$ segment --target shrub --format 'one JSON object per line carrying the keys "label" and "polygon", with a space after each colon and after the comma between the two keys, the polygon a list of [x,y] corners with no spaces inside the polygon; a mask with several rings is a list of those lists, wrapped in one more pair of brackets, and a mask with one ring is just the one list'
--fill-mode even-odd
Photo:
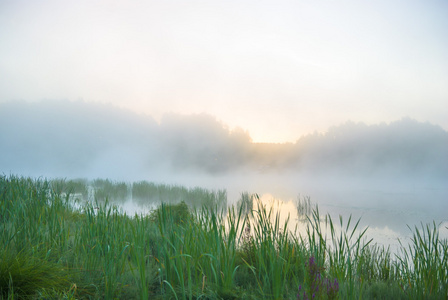
{"label": "shrub", "polygon": [[183,201],[178,204],[166,204],[162,203],[162,205],[155,210],[151,212],[150,216],[149,216],[152,221],[158,223],[160,218],[162,214],[166,213],[174,225],[178,225],[185,224],[193,220],[193,215],[190,210],[187,204]]}

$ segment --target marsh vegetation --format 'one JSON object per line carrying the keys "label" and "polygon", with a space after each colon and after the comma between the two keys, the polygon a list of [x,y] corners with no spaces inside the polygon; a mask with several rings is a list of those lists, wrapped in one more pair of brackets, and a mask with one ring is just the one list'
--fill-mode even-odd
{"label": "marsh vegetation", "polygon": [[[397,254],[367,238],[368,228],[360,228],[358,220],[350,218],[334,220],[328,215],[321,215],[318,206],[312,205],[308,198],[302,199],[298,208],[302,213],[303,221],[296,224],[303,230],[290,230],[289,219],[282,219],[275,206],[266,206],[257,195],[243,193],[237,204],[226,207],[226,191],[212,191],[154,184],[146,182],[130,184],[101,180],[90,182],[82,180],[48,180],[9,176],[0,176],[0,260],[0,294],[3,299],[236,299],[332,299],[446,299],[448,295],[448,240],[439,237],[439,227],[435,223],[412,228],[411,244],[402,246]],[[128,215],[112,200],[117,196],[132,195],[142,201],[157,200],[158,205],[147,214]]]}

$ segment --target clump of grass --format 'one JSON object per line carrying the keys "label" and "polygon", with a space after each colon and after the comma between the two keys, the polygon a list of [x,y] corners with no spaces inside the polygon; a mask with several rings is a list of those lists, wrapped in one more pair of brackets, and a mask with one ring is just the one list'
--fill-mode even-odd
{"label": "clump of grass", "polygon": [[68,289],[69,285],[68,272],[61,265],[44,258],[40,258],[39,256],[28,251],[23,251],[16,253],[10,249],[2,249],[0,252],[0,295],[3,297],[11,297],[12,294],[17,298],[29,298],[34,297],[44,290],[50,290],[56,292],[62,292]]}
{"label": "clump of grass", "polygon": [[400,285],[404,292],[411,298],[418,298],[424,295],[429,299],[440,299],[448,297],[448,240],[439,239],[438,227],[434,221],[431,227],[428,223],[425,227],[422,223],[421,228],[415,227],[411,241],[408,247],[401,246],[401,256],[396,256],[399,262],[398,267],[399,271]]}
{"label": "clump of grass", "polygon": [[254,287],[257,292],[259,297],[277,299],[288,298],[302,277],[302,268],[300,266],[304,256],[303,248],[291,234],[287,229],[288,227],[289,218],[286,219],[284,223],[280,223],[280,214],[272,207],[268,207],[262,203],[256,194],[257,206],[253,211],[250,218],[246,216],[246,221],[241,245],[242,253],[242,260],[244,264],[243,270],[250,272],[253,276]]}
{"label": "clump of grass", "polygon": [[[164,218],[169,218],[171,225],[179,225],[186,224],[193,221],[194,217],[187,204],[183,201],[179,202],[181,203],[175,204],[163,204],[156,209],[151,212],[149,216],[149,219],[157,224],[160,224],[160,220]],[[168,214],[168,216],[164,216],[164,214]]]}
{"label": "clump of grass", "polygon": [[158,223],[160,234],[163,239],[160,244],[159,251],[155,258],[159,264],[161,272],[160,282],[162,282],[162,294],[172,295],[179,298],[224,297],[231,297],[234,293],[234,281],[238,268],[236,264],[236,256],[238,244],[243,226],[243,220],[241,211],[237,212],[233,209],[229,209],[226,216],[217,210],[205,207],[195,213],[196,219],[192,222],[180,222],[175,227],[174,215],[170,211],[170,206],[162,205],[158,211]]}

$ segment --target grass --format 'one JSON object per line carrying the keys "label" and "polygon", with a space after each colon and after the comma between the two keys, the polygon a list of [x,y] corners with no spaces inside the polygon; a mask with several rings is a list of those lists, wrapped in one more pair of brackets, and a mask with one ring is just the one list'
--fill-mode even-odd
{"label": "grass", "polygon": [[[148,215],[128,216],[104,196],[98,197],[96,202],[87,202],[80,209],[73,206],[70,194],[86,191],[91,183],[84,181],[45,180],[0,175],[0,299],[312,299],[313,295],[318,299],[448,299],[448,241],[439,237],[437,224],[423,225],[419,228],[412,228],[413,238],[409,245],[402,247],[396,257],[386,249],[365,238],[367,228],[359,229],[359,220],[332,220],[329,215],[321,216],[317,206],[310,211],[309,199],[303,203],[302,211],[307,220],[300,225],[306,227],[306,235],[287,230],[289,219],[281,222],[279,212],[273,207],[265,207],[256,195],[243,193],[237,206],[222,210],[225,193],[145,183],[126,185],[126,197],[131,190],[133,195],[164,195],[176,200],[164,202]],[[96,186],[109,193],[124,193],[123,184],[97,180]],[[194,197],[200,205],[190,205]]]}
{"label": "grass", "polygon": [[110,201],[121,201],[127,198],[128,194],[128,185],[124,182],[114,182],[110,180],[106,179],[96,179],[92,182],[92,186],[94,189],[94,198],[98,201],[105,201],[106,199]]}
{"label": "grass", "polygon": [[211,208],[216,208],[222,210],[227,208],[227,194],[225,190],[210,191],[199,187],[191,188],[186,188],[182,186],[150,183],[146,181],[141,181],[132,184],[132,195],[133,199],[141,204],[156,203],[168,203],[175,204],[183,201],[191,207],[199,209],[204,206]]}
{"label": "grass", "polygon": [[313,207],[309,196],[306,196],[302,198],[301,199],[299,195],[298,197],[296,203],[297,212],[299,220],[302,221],[307,220],[308,217],[312,215]]}
{"label": "grass", "polygon": [[25,250],[15,253],[8,248],[5,248],[0,251],[1,262],[0,267],[0,296],[5,297],[15,295],[23,297],[30,297],[38,290],[42,291],[47,290],[64,290],[69,288],[69,283],[67,279],[67,273],[63,268],[63,266],[47,258],[41,253],[34,253],[33,249]]}

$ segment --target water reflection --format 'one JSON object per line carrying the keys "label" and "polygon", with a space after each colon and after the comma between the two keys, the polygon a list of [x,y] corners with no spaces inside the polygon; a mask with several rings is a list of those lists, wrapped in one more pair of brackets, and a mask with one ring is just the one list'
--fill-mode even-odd
{"label": "water reflection", "polygon": [[[267,207],[279,212],[280,224],[284,224],[288,220],[288,229],[297,234],[306,235],[308,217],[312,219],[312,210],[318,206],[323,233],[330,234],[325,217],[332,219],[336,235],[345,230],[339,221],[341,217],[345,223],[351,216],[352,226],[360,219],[353,236],[359,235],[368,227],[365,236],[366,240],[373,239],[373,243],[391,248],[392,253],[396,251],[400,245],[399,240],[404,244],[409,243],[414,229],[434,222],[439,229],[439,238],[448,238],[448,187],[442,186],[429,187],[407,184],[396,184],[352,183],[348,184],[320,181],[295,180],[290,178],[272,181],[267,178],[251,181],[234,178],[228,181],[210,182],[204,180],[204,188],[194,187],[195,182],[184,183],[178,182],[172,185],[143,182],[131,184],[113,183],[97,180],[84,186],[79,181],[72,184],[72,196],[81,205],[107,198],[111,204],[118,205],[127,215],[146,214],[157,207],[162,201],[174,203],[184,200],[191,206],[197,208],[205,204],[211,207],[219,205],[223,208],[228,205],[242,207],[245,213],[258,208],[252,193],[240,191],[247,190],[258,192],[259,201]],[[314,182],[320,182],[319,186]]]}
{"label": "water reflection", "polygon": [[[334,234],[338,236],[345,231],[353,232],[353,236],[357,237],[366,230],[363,240],[367,242],[372,239],[372,243],[389,248],[392,253],[397,253],[401,245],[405,246],[409,244],[413,235],[413,231],[416,227],[420,229],[427,224],[435,222],[439,229],[439,238],[448,238],[448,221],[440,218],[442,214],[436,209],[432,214],[430,210],[421,210],[421,205],[408,195],[404,198],[411,200],[408,205],[401,207],[399,202],[392,202],[393,198],[405,197],[395,193],[385,193],[379,196],[381,201],[386,201],[384,195],[390,195],[388,206],[373,206],[371,202],[364,202],[359,201],[350,206],[345,201],[341,202],[334,201],[331,205],[327,202],[315,203],[311,201],[309,197],[290,198],[286,200],[277,198],[269,193],[259,196],[260,203],[279,212],[280,223],[284,224],[288,220],[288,229],[297,235],[306,236],[309,220],[313,220],[312,211],[318,208],[321,229],[324,236],[329,240],[331,235],[329,223],[332,218]],[[344,227],[351,218],[351,227]],[[354,230],[354,225],[359,220],[358,226]],[[257,210],[255,202],[252,209]]]}

